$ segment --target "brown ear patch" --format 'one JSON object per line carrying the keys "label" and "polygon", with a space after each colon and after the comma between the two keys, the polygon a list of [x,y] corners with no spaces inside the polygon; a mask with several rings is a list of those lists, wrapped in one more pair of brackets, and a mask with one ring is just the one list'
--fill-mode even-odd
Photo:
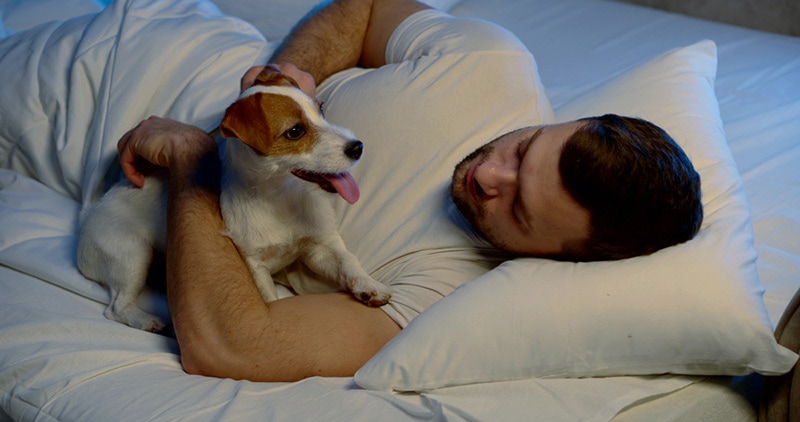
{"label": "brown ear patch", "polygon": [[272,136],[270,132],[270,128],[265,116],[261,111],[260,103],[260,99],[265,94],[257,94],[241,99],[235,102],[228,107],[220,126],[221,135],[227,138],[237,138],[248,144],[259,150],[265,150],[269,148]]}
{"label": "brown ear patch", "polygon": [[[222,135],[227,138],[237,138],[261,155],[273,156],[305,153],[311,150],[317,136],[316,129],[307,119],[301,107],[292,98],[282,95],[257,93],[233,103],[227,110],[220,127]],[[302,128],[303,136],[296,139],[290,139],[285,136],[287,132],[296,127]]]}

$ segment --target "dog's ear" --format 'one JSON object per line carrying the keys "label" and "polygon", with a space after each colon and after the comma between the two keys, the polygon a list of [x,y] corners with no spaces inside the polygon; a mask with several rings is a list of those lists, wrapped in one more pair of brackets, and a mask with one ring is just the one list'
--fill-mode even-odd
{"label": "dog's ear", "polygon": [[300,88],[298,83],[292,78],[281,72],[275,66],[267,65],[257,76],[254,84],[264,85],[281,86]]}
{"label": "dog's ear", "polygon": [[229,106],[221,123],[220,128],[220,133],[227,138],[236,138],[249,145],[261,154],[268,149],[272,142],[269,124],[261,111],[260,103],[261,97],[265,94],[257,93],[235,102]]}

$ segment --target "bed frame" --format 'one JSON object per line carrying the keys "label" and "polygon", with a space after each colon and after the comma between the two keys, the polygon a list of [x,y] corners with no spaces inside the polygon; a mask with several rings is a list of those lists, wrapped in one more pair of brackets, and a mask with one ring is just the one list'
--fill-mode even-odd
{"label": "bed frame", "polygon": [[[764,378],[762,389],[762,397],[760,401],[758,420],[762,422],[777,422],[797,420],[800,415],[800,370],[796,364],[792,371],[784,375]],[[800,352],[800,289],[792,299],[775,330],[775,336],[780,344],[796,352]]]}

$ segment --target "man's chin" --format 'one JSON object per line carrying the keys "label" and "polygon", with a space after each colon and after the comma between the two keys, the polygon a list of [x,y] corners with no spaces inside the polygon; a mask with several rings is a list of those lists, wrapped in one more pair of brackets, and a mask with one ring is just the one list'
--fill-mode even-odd
{"label": "man's chin", "polygon": [[468,192],[463,188],[459,188],[454,183],[451,187],[451,200],[459,213],[470,227],[473,232],[480,237],[490,243],[485,233],[481,226],[478,212],[473,209]]}
{"label": "man's chin", "polygon": [[509,257],[524,256],[530,256],[517,251],[498,241],[489,233],[485,229],[478,212],[473,209],[469,201],[470,198],[466,192],[459,192],[459,189],[451,189],[451,200],[458,212],[469,226],[469,230],[484,243],[488,247],[492,247],[497,249]]}

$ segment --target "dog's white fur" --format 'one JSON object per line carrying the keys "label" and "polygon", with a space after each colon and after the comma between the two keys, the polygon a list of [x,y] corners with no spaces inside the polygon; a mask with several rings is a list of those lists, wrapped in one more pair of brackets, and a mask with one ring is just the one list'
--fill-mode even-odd
{"label": "dog's white fur", "polygon": [[[360,144],[349,130],[331,124],[324,119],[316,101],[299,90],[290,78],[280,75],[282,84],[257,85],[245,91],[226,113],[221,132],[228,137],[242,133],[271,133],[271,140],[261,142],[230,138],[219,140],[222,171],[220,204],[227,235],[234,241],[249,267],[264,300],[271,301],[278,298],[271,274],[298,260],[338,288],[352,292],[355,297],[373,307],[387,303],[390,296],[388,287],[375,281],[363,270],[355,256],[348,252],[336,228],[330,200],[321,188],[292,174],[297,169],[313,173],[337,174],[346,173],[360,157]],[[160,331],[165,325],[160,319],[138,308],[136,301],[144,287],[154,250],[164,250],[166,237],[166,182],[164,178],[148,177],[143,187],[139,190],[123,179],[84,212],[78,249],[78,265],[84,275],[107,286],[111,293],[111,301],[104,314],[107,318],[149,331]],[[266,117],[256,122],[233,118],[244,107],[254,108]],[[285,135],[295,129],[298,123],[306,130],[301,144]],[[256,127],[254,132],[240,131],[242,125],[261,124],[278,127]],[[297,106],[284,110],[277,104],[288,98]],[[263,142],[282,150],[278,153],[262,150]],[[355,142],[359,153],[345,153]]]}

